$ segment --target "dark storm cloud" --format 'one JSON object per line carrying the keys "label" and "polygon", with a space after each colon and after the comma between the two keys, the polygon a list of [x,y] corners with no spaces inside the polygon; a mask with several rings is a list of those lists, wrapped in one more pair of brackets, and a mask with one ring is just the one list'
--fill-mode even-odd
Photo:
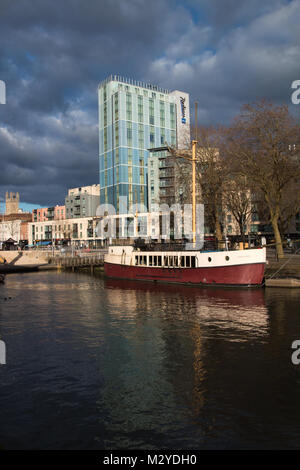
{"label": "dark storm cloud", "polygon": [[39,203],[43,205],[63,203],[67,188],[98,183],[98,170],[97,89],[98,83],[112,73],[150,82],[172,89],[181,89],[191,93],[191,101],[199,100],[199,119],[202,123],[227,122],[238,110],[242,103],[264,96],[280,103],[289,101],[291,81],[298,79],[299,49],[299,1],[269,0],[262,1],[208,0],[93,0],[64,0],[58,4],[48,0],[2,0],[0,4],[0,77],[7,84],[7,105],[0,105],[0,197],[7,191],[20,191],[22,201]]}

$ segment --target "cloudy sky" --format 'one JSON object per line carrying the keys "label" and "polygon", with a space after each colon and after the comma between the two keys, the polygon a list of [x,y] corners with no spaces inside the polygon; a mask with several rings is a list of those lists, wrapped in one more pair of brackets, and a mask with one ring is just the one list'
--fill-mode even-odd
{"label": "cloudy sky", "polygon": [[[192,104],[197,99],[199,124],[229,123],[242,104],[264,97],[276,103],[290,104],[291,82],[300,78],[300,0],[69,0],[62,0],[58,3],[51,0],[0,0],[0,79],[6,81],[7,103],[0,106],[0,200],[4,198],[5,191],[19,191],[23,202],[45,206],[63,203],[67,188],[98,183],[97,85],[110,74],[118,74],[169,88],[190,92]],[[293,112],[300,115],[300,106],[292,105]]]}

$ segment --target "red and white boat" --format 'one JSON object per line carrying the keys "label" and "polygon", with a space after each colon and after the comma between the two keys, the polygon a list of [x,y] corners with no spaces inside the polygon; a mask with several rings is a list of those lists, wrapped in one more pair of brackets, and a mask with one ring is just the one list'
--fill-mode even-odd
{"label": "red and white boat", "polygon": [[176,283],[193,285],[253,286],[259,286],[263,282],[266,259],[266,248],[257,248],[242,250],[216,251],[162,251],[153,251],[156,249],[139,248],[131,246],[111,246],[105,256],[104,265],[105,275],[110,278]]}

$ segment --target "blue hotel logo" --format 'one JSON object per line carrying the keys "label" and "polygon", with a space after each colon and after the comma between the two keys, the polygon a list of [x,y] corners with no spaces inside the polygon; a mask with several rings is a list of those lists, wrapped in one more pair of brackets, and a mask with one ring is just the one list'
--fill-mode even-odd
{"label": "blue hotel logo", "polygon": [[182,116],[181,118],[181,122],[184,124],[186,124],[186,111],[185,98],[181,97],[180,96],[181,112]]}

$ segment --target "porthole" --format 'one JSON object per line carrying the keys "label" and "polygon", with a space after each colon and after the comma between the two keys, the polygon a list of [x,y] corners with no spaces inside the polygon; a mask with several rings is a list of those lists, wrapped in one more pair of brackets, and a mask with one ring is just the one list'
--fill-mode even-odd
{"label": "porthole", "polygon": [[229,260],[229,256],[227,256],[225,258],[227,262]]}
{"label": "porthole", "polygon": [[208,257],[208,261],[211,262],[212,260],[212,258],[210,257]]}

